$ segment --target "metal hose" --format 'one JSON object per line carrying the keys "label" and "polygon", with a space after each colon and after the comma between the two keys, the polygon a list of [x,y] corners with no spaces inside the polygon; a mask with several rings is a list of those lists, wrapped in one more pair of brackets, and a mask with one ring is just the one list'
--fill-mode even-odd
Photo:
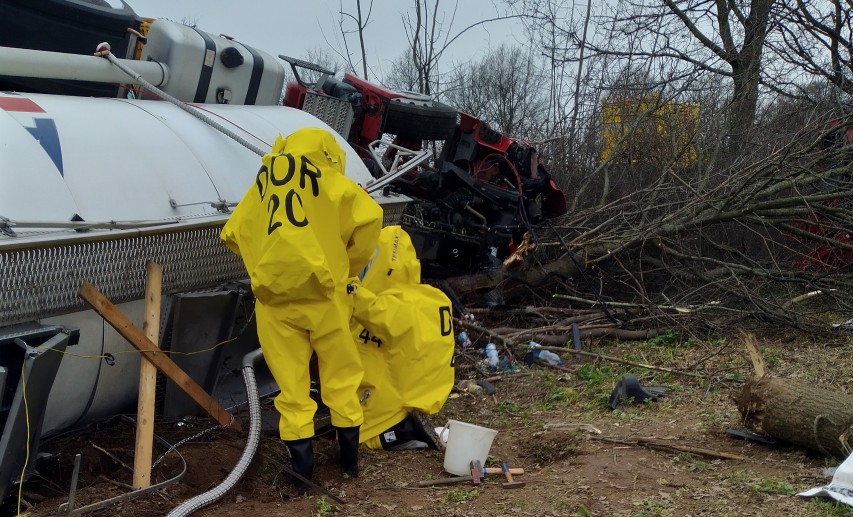
{"label": "metal hose", "polygon": [[146,89],[154,93],[189,114],[214,128],[249,150],[262,157],[269,152],[253,144],[236,133],[200,111],[172,96],[152,84],[135,71],[127,66],[120,60],[111,54],[109,44],[105,42],[98,45],[95,56],[104,57],[123,72],[134,79],[136,82]]}
{"label": "metal hose", "polygon": [[221,484],[206,492],[198,495],[186,501],[169,513],[167,517],[184,517],[213,503],[223,497],[229,490],[233,488],[247,470],[257,449],[261,431],[261,413],[257,385],[254,373],[256,362],[264,359],[260,348],[244,356],[242,371],[246,389],[250,418],[249,435],[242,456],[235,467]]}

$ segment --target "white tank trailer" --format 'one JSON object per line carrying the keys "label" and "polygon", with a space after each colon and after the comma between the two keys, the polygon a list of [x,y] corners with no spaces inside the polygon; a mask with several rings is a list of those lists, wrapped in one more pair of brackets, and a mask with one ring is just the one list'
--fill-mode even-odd
{"label": "white tank trailer", "polygon": [[[141,355],[76,295],[84,282],[90,282],[141,329],[147,261],[154,261],[163,266],[161,348],[201,354],[173,356],[181,367],[229,408],[246,399],[240,382],[229,384],[225,376],[257,342],[239,339],[219,347],[250,322],[239,306],[249,290],[241,260],[220,243],[218,235],[231,210],[253,183],[261,162],[259,155],[173,104],[135,90],[136,81],[102,57],[0,46],[0,78],[8,91],[0,91],[0,497],[35,467],[40,439],[100,418],[135,409]],[[152,22],[140,58],[121,61],[146,79],[260,149],[269,149],[276,137],[304,127],[332,128],[308,113],[279,105],[285,73],[281,63],[262,51],[165,20]],[[167,382],[158,387],[158,411],[163,415],[179,417],[200,411],[181,392]],[[88,97],[44,92],[52,85],[108,85],[117,96]],[[347,155],[347,176],[363,186],[373,178],[343,137],[335,133]],[[394,222],[407,199],[373,194],[386,211],[386,222]],[[0,9],[13,7],[21,2],[3,0]],[[8,84],[23,84],[22,91],[12,91]]]}

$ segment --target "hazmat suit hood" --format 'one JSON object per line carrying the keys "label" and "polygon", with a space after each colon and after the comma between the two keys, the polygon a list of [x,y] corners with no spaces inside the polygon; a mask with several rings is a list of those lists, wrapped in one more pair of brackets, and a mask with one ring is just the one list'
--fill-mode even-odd
{"label": "hazmat suit hood", "polygon": [[[400,226],[389,226],[382,229],[377,246],[377,250],[362,279],[362,284],[376,293],[381,293],[390,288],[404,284],[419,284],[421,280],[421,266],[410,237]],[[379,253],[379,249],[390,249],[391,253]]]}
{"label": "hazmat suit hood", "polygon": [[319,128],[302,128],[285,137],[279,136],[273,147],[273,152],[286,152],[291,154],[304,156],[325,172],[331,170],[345,175],[346,154],[335,139],[329,132]]}

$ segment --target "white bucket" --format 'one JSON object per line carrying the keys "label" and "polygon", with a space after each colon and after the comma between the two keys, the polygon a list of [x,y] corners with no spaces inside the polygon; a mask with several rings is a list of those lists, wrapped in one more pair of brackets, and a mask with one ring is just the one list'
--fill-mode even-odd
{"label": "white bucket", "polygon": [[486,462],[491,446],[497,431],[495,430],[455,420],[449,420],[445,427],[448,432],[444,461],[444,471],[459,476],[471,475],[471,462],[478,459],[484,467]]}

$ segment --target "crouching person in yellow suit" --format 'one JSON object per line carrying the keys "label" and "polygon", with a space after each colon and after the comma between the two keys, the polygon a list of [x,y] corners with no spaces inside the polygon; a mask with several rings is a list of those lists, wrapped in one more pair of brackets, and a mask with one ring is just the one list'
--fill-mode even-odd
{"label": "crouching person in yellow suit", "polygon": [[[254,296],[258,335],[265,360],[281,391],[274,401],[280,415],[279,432],[290,454],[292,470],[308,479],[313,471],[312,438],[315,432],[313,419],[318,405],[310,398],[309,362],[314,351],[317,355],[323,402],[330,408],[332,426],[336,427],[340,452],[339,461],[345,473],[354,476],[358,474],[359,427],[363,422],[363,414],[357,392],[363,376],[362,363],[348,326],[352,313],[352,295],[348,293],[349,278],[357,275],[371,259],[382,224],[382,209],[364,190],[345,176],[345,154],[331,134],[321,129],[307,128],[277,139],[270,154],[265,155],[255,182],[235,209],[221,233],[221,237],[227,246],[241,257],[249,275]],[[293,483],[302,493],[309,487],[296,478]]]}
{"label": "crouching person in yellow suit", "polygon": [[439,289],[420,283],[420,264],[409,236],[400,226],[389,226],[382,230],[376,252],[356,291],[354,316],[352,324],[353,336],[358,345],[365,374],[358,393],[363,403],[365,421],[359,439],[368,448],[392,450],[426,447],[434,444],[432,430],[423,428],[413,412],[420,412],[430,415],[438,412],[446,401],[454,382],[453,354],[454,350],[453,324],[450,301]]}

